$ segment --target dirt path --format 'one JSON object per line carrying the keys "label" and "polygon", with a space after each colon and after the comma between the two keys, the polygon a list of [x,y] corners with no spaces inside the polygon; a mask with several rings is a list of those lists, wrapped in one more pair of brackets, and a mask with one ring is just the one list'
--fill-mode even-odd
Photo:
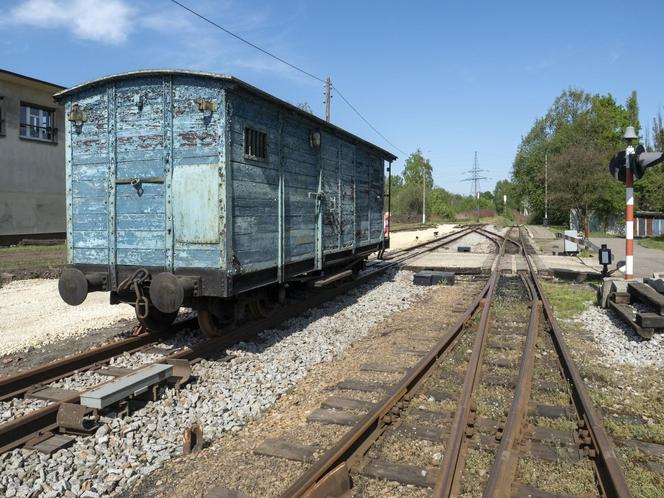
{"label": "dirt path", "polygon": [[108,293],[91,293],[82,305],[75,307],[70,306],[63,302],[57,290],[58,280],[31,279],[11,282],[0,289],[0,318],[0,356],[41,346],[65,339],[79,338],[85,335],[91,330],[110,326],[121,320],[129,320],[134,318],[133,309],[127,305],[110,306]]}

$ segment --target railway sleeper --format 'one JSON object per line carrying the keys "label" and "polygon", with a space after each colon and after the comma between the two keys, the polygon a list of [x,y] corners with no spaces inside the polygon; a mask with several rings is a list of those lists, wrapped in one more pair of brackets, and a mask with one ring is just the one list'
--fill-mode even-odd
{"label": "railway sleeper", "polygon": [[160,387],[167,384],[177,389],[190,379],[191,368],[188,360],[171,359],[119,376],[111,381],[82,393],[75,391],[50,387],[45,387],[29,392],[25,396],[48,400],[59,403],[55,417],[55,422],[45,430],[41,430],[24,440],[24,447],[48,454],[67,447],[72,444],[75,435],[89,435],[99,427],[99,415],[103,412],[105,416],[123,417],[145,406],[148,402],[158,400]]}

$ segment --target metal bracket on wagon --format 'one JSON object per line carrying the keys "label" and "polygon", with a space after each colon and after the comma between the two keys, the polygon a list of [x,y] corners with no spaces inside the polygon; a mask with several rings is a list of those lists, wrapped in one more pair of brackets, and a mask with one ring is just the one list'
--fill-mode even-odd
{"label": "metal bracket on wagon", "polygon": [[139,319],[143,319],[147,318],[149,311],[149,301],[147,297],[143,295],[142,285],[150,280],[150,273],[144,268],[138,268],[132,275],[121,282],[118,287],[118,292],[124,292],[132,288],[136,296],[135,305],[136,315]]}

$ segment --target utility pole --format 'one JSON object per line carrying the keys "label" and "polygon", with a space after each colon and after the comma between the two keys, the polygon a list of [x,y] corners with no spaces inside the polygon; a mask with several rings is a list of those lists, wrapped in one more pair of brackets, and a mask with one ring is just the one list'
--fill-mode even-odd
{"label": "utility pole", "polygon": [[544,216],[543,225],[548,227],[548,169],[548,155],[549,154],[545,153],[545,163],[544,167],[545,171],[545,186],[544,207]]}
{"label": "utility pole", "polygon": [[486,171],[479,168],[477,152],[476,150],[474,154],[474,159],[473,168],[465,174],[471,175],[467,178],[461,181],[468,181],[472,182],[472,189],[473,195],[476,199],[476,207],[477,211],[476,218],[479,223],[480,216],[480,180],[489,178],[480,174]]}
{"label": "utility pole", "polygon": [[425,165],[423,161],[422,166],[422,175],[423,197],[423,202],[422,223],[423,225],[426,224],[426,186]]}
{"label": "utility pole", "polygon": [[328,76],[325,82],[325,112],[326,122],[330,122],[331,87],[331,80]]}

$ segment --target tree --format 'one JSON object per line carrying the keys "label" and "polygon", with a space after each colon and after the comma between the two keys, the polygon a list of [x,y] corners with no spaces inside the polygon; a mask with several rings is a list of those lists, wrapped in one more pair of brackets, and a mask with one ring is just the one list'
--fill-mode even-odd
{"label": "tree", "polygon": [[505,208],[504,201],[504,195],[507,199],[507,209],[518,209],[519,204],[514,193],[514,186],[510,181],[505,179],[506,180],[500,180],[495,184],[494,191],[494,206],[497,212],[499,213],[503,212]]}
{"label": "tree", "polygon": [[429,210],[430,214],[448,220],[454,219],[455,212],[452,206],[452,195],[444,189],[439,187],[436,187],[432,189],[429,199]]}
{"label": "tree", "polygon": [[408,157],[405,162],[403,174],[404,184],[408,186],[417,185],[422,186],[422,179],[424,174],[427,189],[431,189],[433,186],[432,167],[430,161],[423,156],[421,150],[418,149]]}
{"label": "tree", "polygon": [[304,102],[296,104],[296,108],[297,107],[302,110],[311,114],[313,114],[313,111],[311,107],[308,102]]}
{"label": "tree", "polygon": [[[396,174],[391,176],[391,192],[390,192],[388,183],[389,177],[385,176],[384,194],[385,192],[384,201],[384,210],[392,209],[393,212],[396,207],[394,201],[399,195],[404,185],[403,179],[400,175]],[[392,197],[392,202],[390,207],[388,192]]]}
{"label": "tree", "polygon": [[[643,210],[660,211],[664,211],[664,165],[658,165],[647,170],[644,176],[634,183],[635,193],[638,207]],[[652,135],[652,147],[647,148],[660,151],[664,150],[664,127],[661,112],[657,112],[657,117],[653,118]]]}
{"label": "tree", "polygon": [[641,129],[639,118],[639,106],[637,96],[637,92],[633,90],[626,102],[625,106],[627,114],[628,124],[633,126],[638,136]]}
{"label": "tree", "polygon": [[594,210],[606,210],[611,211],[618,207],[613,204],[615,189],[613,185],[615,181],[607,172],[607,160],[604,148],[596,143],[578,143],[570,145],[550,158],[550,197],[552,205],[564,211],[575,210],[583,224],[585,236],[589,236],[589,215]]}
{"label": "tree", "polygon": [[[638,127],[638,102],[636,92],[632,92],[624,107],[619,105],[611,95],[592,95],[577,89],[570,89],[561,93],[544,117],[537,119],[528,134],[522,138],[513,164],[512,181],[514,187],[513,196],[518,203],[522,202],[529,210],[532,218],[539,220],[543,218],[544,196],[544,170],[545,156],[549,158],[549,172],[551,177],[551,159],[561,154],[571,147],[585,144],[599,155],[596,160],[606,161],[604,165],[605,175],[607,161],[615,152],[623,147],[621,136],[628,123]],[[607,188],[607,194],[611,199],[596,199],[596,204],[589,207],[603,211],[618,206],[624,196],[612,185]],[[560,202],[550,204],[549,217],[553,222],[564,223],[569,219],[569,207]]]}

